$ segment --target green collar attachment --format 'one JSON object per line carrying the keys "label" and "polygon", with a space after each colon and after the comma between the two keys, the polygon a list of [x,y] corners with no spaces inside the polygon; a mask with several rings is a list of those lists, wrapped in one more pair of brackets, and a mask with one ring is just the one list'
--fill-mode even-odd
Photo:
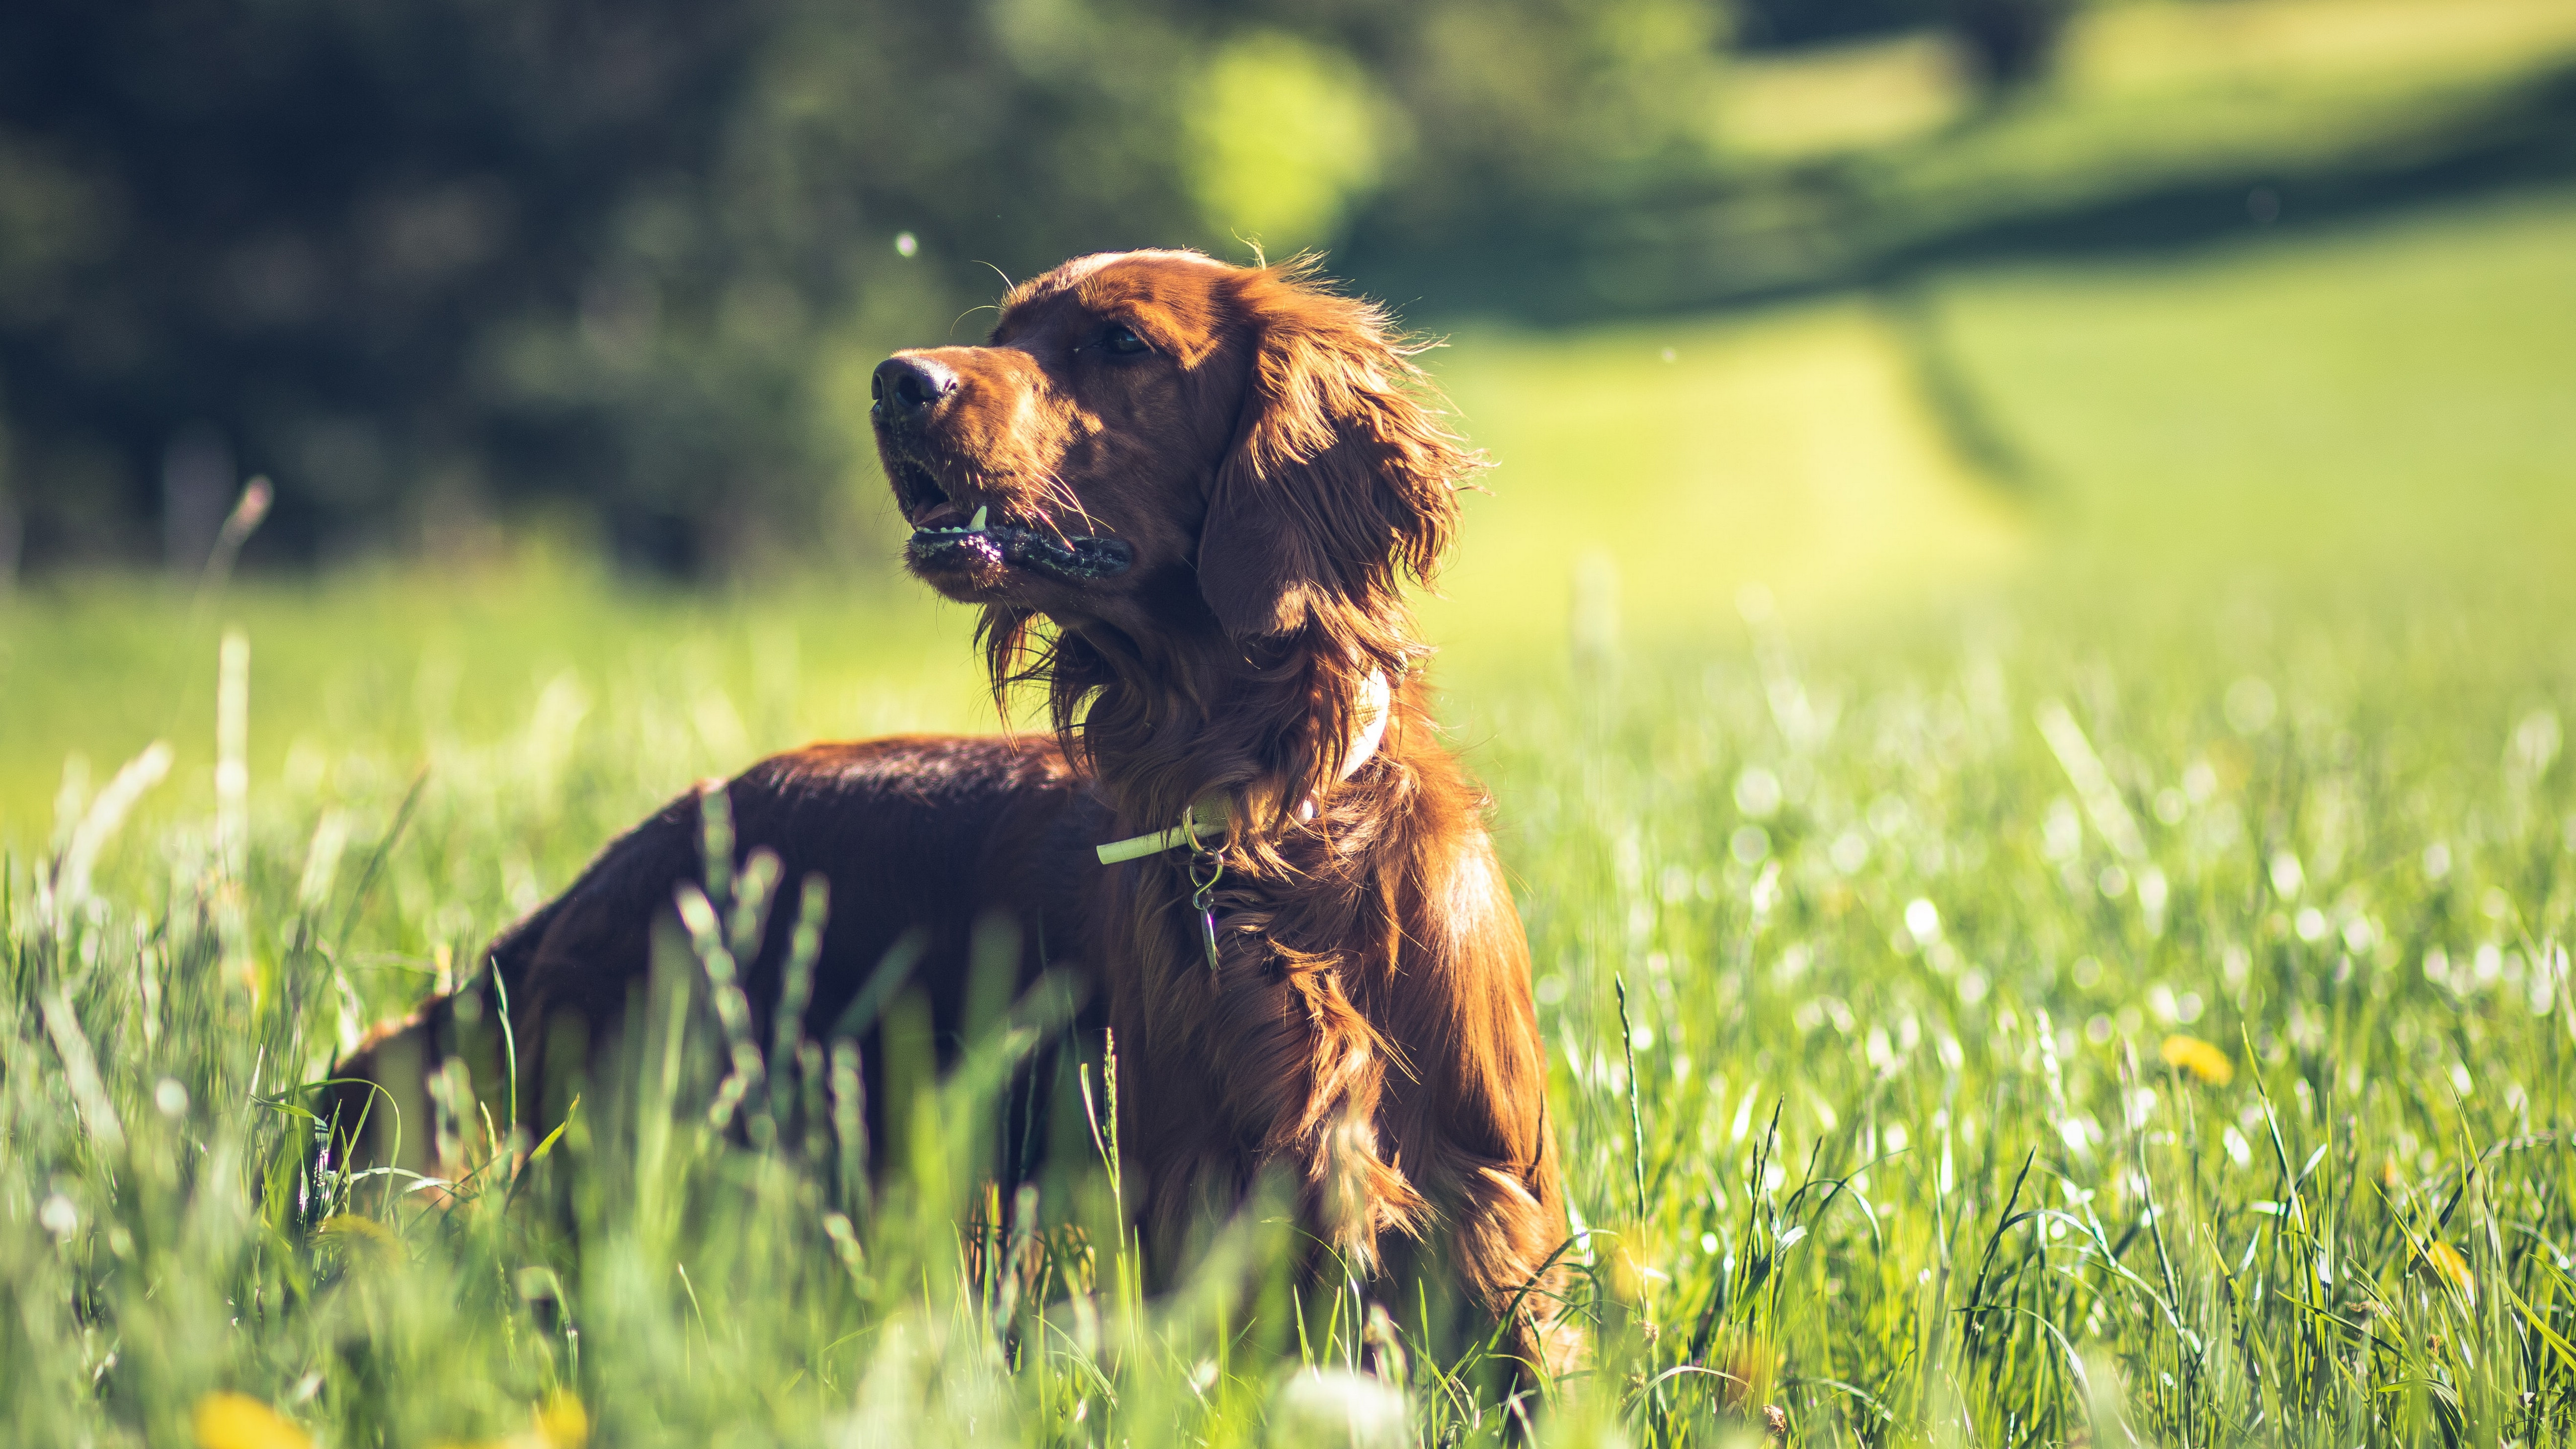
{"label": "green collar attachment", "polygon": [[1184,811],[1180,823],[1167,829],[1103,844],[1096,848],[1099,859],[1105,866],[1162,853],[1187,844],[1197,849],[1202,836],[1212,836],[1223,832],[1231,813],[1230,802],[1222,794],[1213,794],[1202,798]]}
{"label": "green collar attachment", "polygon": [[[1231,814],[1231,804],[1223,794],[1212,794],[1199,799],[1183,813],[1180,823],[1167,829],[1103,844],[1095,848],[1104,866],[1158,854],[1186,845],[1205,854],[1201,837],[1222,832]],[[1373,670],[1361,689],[1361,722],[1346,751],[1341,778],[1348,780],[1378,751],[1391,713],[1392,690],[1384,670]],[[1299,802],[1298,819],[1312,819],[1317,803],[1311,798]]]}

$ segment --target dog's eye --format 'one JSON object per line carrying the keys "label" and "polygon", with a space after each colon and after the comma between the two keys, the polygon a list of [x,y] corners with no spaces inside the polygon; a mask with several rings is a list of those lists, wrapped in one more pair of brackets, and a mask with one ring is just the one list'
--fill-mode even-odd
{"label": "dog's eye", "polygon": [[1135,356],[1151,351],[1150,346],[1130,327],[1124,324],[1111,324],[1101,333],[1097,344],[1101,350],[1115,356]]}

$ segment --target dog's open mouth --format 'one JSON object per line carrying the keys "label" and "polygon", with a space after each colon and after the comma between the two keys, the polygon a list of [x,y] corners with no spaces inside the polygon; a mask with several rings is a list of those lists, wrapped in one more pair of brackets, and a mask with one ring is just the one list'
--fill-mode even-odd
{"label": "dog's open mouth", "polygon": [[1131,545],[1114,538],[1065,534],[991,516],[990,506],[976,506],[971,516],[924,475],[903,480],[913,488],[936,496],[936,504],[918,516],[906,550],[914,567],[927,573],[970,572],[995,566],[1023,568],[1068,581],[1093,580],[1122,574],[1134,559]]}

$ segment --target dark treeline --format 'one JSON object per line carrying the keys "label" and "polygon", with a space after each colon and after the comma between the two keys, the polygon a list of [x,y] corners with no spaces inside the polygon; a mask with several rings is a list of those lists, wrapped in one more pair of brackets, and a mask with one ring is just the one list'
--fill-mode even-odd
{"label": "dark treeline", "polygon": [[1729,43],[1793,43],[1942,18],[1977,46],[1990,13],[2014,17],[1986,53],[1998,81],[2044,52],[2058,0],[1308,0],[991,0],[942,6],[867,0],[367,0],[18,0],[0,16],[0,568],[158,559],[185,570],[204,557],[243,475],[271,475],[279,507],[255,547],[274,563],[473,543],[501,519],[549,518],[645,566],[687,572],[754,563],[834,536],[862,468],[866,369],[887,346],[972,335],[1001,282],[1084,250],[1177,242],[1235,257],[1333,244],[1361,278],[1426,276],[1429,263],[1671,179],[1721,176],[1708,124]]}

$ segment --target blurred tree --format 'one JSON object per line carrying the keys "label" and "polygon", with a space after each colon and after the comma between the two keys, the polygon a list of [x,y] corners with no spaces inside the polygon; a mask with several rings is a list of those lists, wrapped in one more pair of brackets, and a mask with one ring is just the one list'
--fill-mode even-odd
{"label": "blurred tree", "polygon": [[2,186],[13,245],[0,265],[0,363],[16,428],[14,478],[31,558],[136,554],[157,516],[174,566],[192,567],[230,499],[236,467],[274,473],[283,501],[268,541],[308,551],[387,532],[409,511],[463,508],[518,487],[577,487],[610,446],[595,420],[547,415],[503,365],[510,337],[571,316],[619,216],[646,181],[705,174],[720,129],[713,124],[757,50],[757,7],[506,5],[475,0],[395,0],[355,7],[315,0],[87,5],[71,0],[22,0],[0,12],[0,162],[33,185]]}
{"label": "blurred tree", "polygon": [[[301,557],[413,542],[502,509],[561,504],[598,517],[623,556],[688,570],[813,534],[853,465],[849,420],[832,409],[835,351],[945,328],[958,296],[990,296],[991,278],[967,253],[1006,236],[1002,266],[1033,267],[1073,247],[1165,239],[1195,216],[1155,143],[1164,108],[1147,101],[1185,55],[1152,10],[1066,18],[1028,0],[981,9],[755,0],[734,3],[453,0],[154,0],[119,6],[26,0],[0,11],[0,388],[14,425],[9,482],[30,562],[161,554],[193,568],[242,471],[271,473],[281,502],[262,546]],[[920,238],[918,261],[896,255],[897,231]]]}
{"label": "blurred tree", "polygon": [[2076,0],[1735,0],[1735,42],[1745,50],[1789,48],[1934,27],[1948,31],[1957,41],[1976,78],[1990,93],[2009,92],[2042,77],[2054,58],[2057,43],[2076,8]]}
{"label": "blurred tree", "polygon": [[1978,79],[1990,95],[2018,91],[2045,76],[2055,58],[2058,46],[2074,10],[2074,0],[1939,0],[1939,9],[1947,25],[1958,38]]}
{"label": "blurred tree", "polygon": [[1345,53],[1276,30],[1256,30],[1222,44],[1205,60],[1183,111],[1186,167],[1194,198],[1205,221],[1275,253],[1331,242],[1339,233],[1355,203],[1376,191],[1390,153],[1402,150],[1408,135],[1402,114]]}
{"label": "blurred tree", "polygon": [[1748,50],[1791,48],[1920,28],[1934,19],[1934,0],[1736,0],[1736,38],[1739,45]]}
{"label": "blurred tree", "polygon": [[279,502],[259,549],[304,559],[476,537],[496,515],[590,517],[628,560],[687,572],[814,544],[864,499],[866,374],[885,347],[980,333],[964,313],[1015,277],[1086,249],[1193,241],[1232,255],[1374,237],[1361,254],[1451,256],[1464,238],[1596,204],[1665,171],[1704,171],[1721,18],[1717,0],[1438,0],[1397,8],[1354,0],[984,0],[944,7],[875,0],[374,0],[356,7],[329,0],[24,0],[0,10],[0,397],[7,409],[0,517],[31,565],[158,555],[184,570],[200,561],[241,474],[268,472]]}
{"label": "blurred tree", "polygon": [[1510,228],[1524,211],[1586,207],[1670,173],[1704,175],[1713,163],[1723,10],[1707,0],[1521,0],[1502,6],[1475,0],[1422,0],[1406,7],[1353,7],[1337,27],[1339,38],[1377,74],[1403,110],[1413,142],[1402,166],[1392,169],[1375,218],[1382,232],[1408,246],[1449,253],[1487,228]]}

